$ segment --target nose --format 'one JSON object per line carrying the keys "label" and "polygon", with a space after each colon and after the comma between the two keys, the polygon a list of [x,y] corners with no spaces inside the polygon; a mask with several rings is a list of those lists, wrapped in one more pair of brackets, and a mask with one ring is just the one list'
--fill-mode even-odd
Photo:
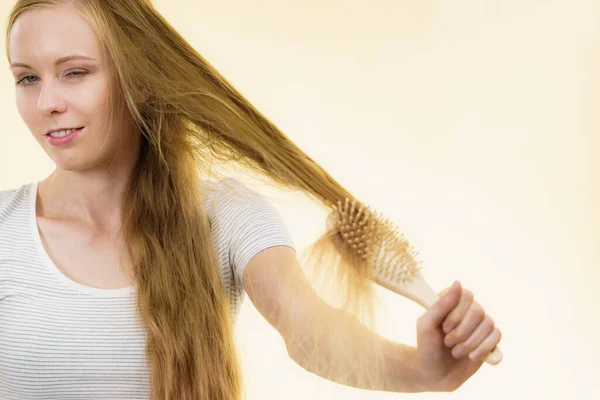
{"label": "nose", "polygon": [[60,113],[64,112],[66,108],[66,104],[65,100],[60,92],[60,88],[51,81],[47,81],[42,87],[39,95],[38,104],[38,109],[45,115],[49,116],[55,113]]}

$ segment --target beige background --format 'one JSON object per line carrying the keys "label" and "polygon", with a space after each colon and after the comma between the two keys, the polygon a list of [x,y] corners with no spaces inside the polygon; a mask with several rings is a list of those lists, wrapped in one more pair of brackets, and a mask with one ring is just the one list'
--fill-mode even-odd
{"label": "beige background", "polygon": [[[485,366],[456,393],[410,395],[362,391],[328,382],[301,369],[288,358],[281,339],[246,300],[238,320],[237,333],[244,364],[248,399],[389,399],[418,397],[422,399],[599,399],[600,319],[598,309],[600,216],[599,149],[600,63],[599,4],[596,0],[374,1],[240,1],[154,0],[157,7],[177,29],[251,101],[299,145],[361,199],[381,210],[398,224],[422,257],[426,280],[439,292],[456,278],[469,288],[502,330],[504,360],[498,367]],[[0,136],[0,191],[43,178],[54,168],[19,117],[14,100],[13,79],[3,57],[0,98],[3,125]],[[324,228],[324,210],[303,198],[273,193],[300,250]],[[423,311],[415,303],[381,290],[384,305],[377,333],[414,346],[416,319]],[[13,1],[1,1],[0,12],[4,20]]]}

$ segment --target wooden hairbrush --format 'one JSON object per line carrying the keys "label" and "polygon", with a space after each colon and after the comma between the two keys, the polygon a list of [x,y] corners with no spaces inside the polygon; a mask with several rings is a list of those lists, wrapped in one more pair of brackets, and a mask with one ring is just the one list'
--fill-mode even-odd
{"label": "wooden hairbrush", "polygon": [[[359,203],[356,199],[351,200],[346,198],[344,202],[338,201],[337,207],[332,207],[332,211],[327,221],[328,230],[335,226],[339,231],[341,240],[346,248],[356,252],[356,256],[363,259],[368,265],[373,266],[372,277],[377,284],[400,295],[412,300],[427,309],[437,302],[439,297],[426,282],[420,272],[421,268],[416,260],[416,254],[405,238],[389,220],[374,212],[368,207]],[[501,361],[503,357],[501,350],[497,347],[486,356],[485,360],[488,364],[495,365]]]}

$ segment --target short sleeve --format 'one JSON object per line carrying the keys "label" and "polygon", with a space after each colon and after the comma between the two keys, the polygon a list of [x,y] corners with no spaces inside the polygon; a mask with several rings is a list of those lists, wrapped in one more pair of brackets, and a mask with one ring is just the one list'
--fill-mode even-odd
{"label": "short sleeve", "polygon": [[259,252],[270,247],[281,245],[290,247],[296,251],[291,235],[281,215],[271,202],[265,197],[257,192],[248,188],[237,180],[233,178],[226,178],[220,185],[216,201],[220,209],[219,213],[225,226],[223,226],[223,232],[229,247],[229,259],[236,283],[243,288],[243,273],[250,260]]}

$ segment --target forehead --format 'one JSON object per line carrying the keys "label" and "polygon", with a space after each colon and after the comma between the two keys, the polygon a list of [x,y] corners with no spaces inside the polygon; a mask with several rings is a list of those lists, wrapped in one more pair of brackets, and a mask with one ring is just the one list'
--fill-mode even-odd
{"label": "forehead", "polygon": [[71,6],[60,6],[56,7],[37,9],[28,11],[21,15],[15,22],[9,36],[9,52],[11,61],[28,62],[50,62],[66,53],[78,53],[101,59],[101,48],[97,36],[84,18]]}

